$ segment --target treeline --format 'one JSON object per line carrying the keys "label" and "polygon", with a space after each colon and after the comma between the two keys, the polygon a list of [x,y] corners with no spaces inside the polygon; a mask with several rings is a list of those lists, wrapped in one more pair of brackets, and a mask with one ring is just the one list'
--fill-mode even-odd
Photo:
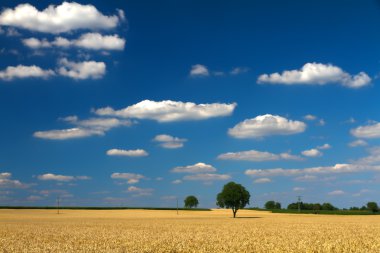
{"label": "treeline", "polygon": [[[289,210],[304,210],[317,212],[320,211],[334,211],[341,210],[332,204],[327,202],[322,204],[318,203],[312,203],[296,202],[288,205],[286,209]],[[348,209],[342,209],[343,211],[345,210],[356,211],[370,211],[374,213],[379,212],[379,208],[377,203],[375,202],[369,202],[366,204],[359,208],[360,207],[351,207]],[[281,203],[270,200],[272,201],[267,201],[264,206],[265,208],[269,210],[282,209],[281,207]]]}

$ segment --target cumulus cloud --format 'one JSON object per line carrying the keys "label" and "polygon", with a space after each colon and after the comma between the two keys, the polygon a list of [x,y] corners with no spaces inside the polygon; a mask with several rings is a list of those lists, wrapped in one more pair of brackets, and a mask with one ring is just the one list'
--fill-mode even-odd
{"label": "cumulus cloud", "polygon": [[202,173],[211,172],[215,172],[216,170],[217,169],[212,166],[204,163],[195,163],[197,164],[186,166],[182,166],[176,167],[171,170],[171,172],[176,173]]}
{"label": "cumulus cloud", "polygon": [[254,183],[259,184],[265,183],[269,183],[273,181],[269,178],[260,178],[255,180],[254,179]]}
{"label": "cumulus cloud", "polygon": [[376,138],[380,138],[380,123],[375,122],[375,123],[370,124],[365,126],[360,126],[351,130],[351,134],[356,137],[359,138],[364,138],[369,139]]}
{"label": "cumulus cloud", "polygon": [[302,151],[302,155],[309,157],[318,157],[323,155],[324,154],[317,149],[312,149],[308,150]]}
{"label": "cumulus cloud", "polygon": [[267,169],[250,169],[245,171],[246,175],[257,177],[264,177],[285,176],[309,176],[314,177],[317,175],[341,174],[344,173],[356,173],[369,171],[373,171],[377,172],[380,171],[380,166],[371,166],[364,164],[337,164],[333,166],[325,166],[315,167],[300,169],[285,169],[281,168]]}
{"label": "cumulus cloud", "polygon": [[0,174],[0,188],[26,188],[30,186],[21,182],[22,181],[12,179],[12,174],[8,172],[3,172],[1,173]]}
{"label": "cumulus cloud", "polygon": [[35,78],[41,78],[45,79],[54,75],[56,75],[54,71],[49,69],[45,70],[35,65],[30,66],[18,65],[16,66],[9,66],[4,70],[0,71],[0,80],[10,81],[14,79]]}
{"label": "cumulus cloud", "polygon": [[190,76],[195,77],[200,77],[209,76],[209,71],[207,67],[203,65],[199,64],[195,64],[197,65],[193,65],[190,71]]}
{"label": "cumulus cloud", "polygon": [[181,184],[182,182],[182,180],[178,179],[176,180],[174,180],[170,183],[175,184]]}
{"label": "cumulus cloud", "polygon": [[231,176],[226,174],[220,174],[208,173],[204,173],[206,174],[201,174],[187,175],[183,177],[183,180],[200,181],[212,181],[227,180],[231,178]]}
{"label": "cumulus cloud", "polygon": [[46,181],[50,180],[57,181],[65,182],[77,180],[88,180],[91,178],[87,176],[75,176],[59,175],[50,173],[46,173],[46,174],[39,175],[37,178],[40,180]]}
{"label": "cumulus cloud", "polygon": [[115,149],[111,149],[107,151],[106,154],[110,156],[120,156],[137,157],[141,157],[148,156],[148,152],[142,149],[131,150]]}
{"label": "cumulus cloud", "polygon": [[59,66],[58,72],[60,75],[68,77],[79,80],[88,79],[97,79],[102,78],[105,74],[106,70],[106,66],[104,62],[89,61],[77,62],[68,61],[65,57],[59,61],[60,68]]}
{"label": "cumulus cloud", "polygon": [[360,139],[353,141],[349,143],[349,146],[352,147],[357,147],[366,146],[369,144],[365,141]]}
{"label": "cumulus cloud", "polygon": [[184,142],[185,142],[188,140],[183,138],[174,137],[170,135],[165,134],[161,134],[154,137],[153,141],[158,142],[161,147],[171,149],[181,148],[184,146]]}
{"label": "cumulus cloud", "polygon": [[341,190],[334,190],[336,191],[332,191],[327,194],[333,196],[339,195],[341,195],[345,194],[345,192]]}
{"label": "cumulus cloud", "polygon": [[276,115],[267,114],[265,115],[260,115],[254,118],[244,120],[228,130],[228,134],[233,137],[238,138],[259,138],[267,136],[276,135],[289,135],[304,132],[306,128],[306,124],[300,121],[289,120],[283,117]]}
{"label": "cumulus cloud", "polygon": [[249,71],[249,68],[245,67],[236,67],[234,68],[230,71],[231,76],[232,75],[237,75],[245,73]]}
{"label": "cumulus cloud", "polygon": [[100,136],[106,134],[104,133],[114,127],[125,126],[130,126],[134,123],[128,120],[122,120],[115,118],[93,118],[81,120],[76,116],[74,115],[63,118],[60,118],[60,120],[67,122],[78,127],[73,128],[57,130],[38,131],[34,133],[34,137],[45,139],[56,140],[64,140],[71,139],[88,137],[96,135]]}
{"label": "cumulus cloud", "polygon": [[56,34],[81,29],[97,30],[100,29],[111,29],[116,27],[119,23],[121,19],[120,14],[118,15],[107,16],[98,11],[96,7],[92,5],[84,5],[73,2],[64,2],[58,6],[50,5],[45,9],[41,11],[30,4],[19,4],[13,9],[7,8],[2,11],[0,15],[0,25],[4,26],[8,26],[26,29],[31,31],[35,31]]}
{"label": "cumulus cloud", "polygon": [[145,100],[138,103],[119,110],[114,110],[113,108],[109,107],[102,108],[95,110],[95,113],[102,116],[114,116],[127,118],[150,119],[160,122],[167,122],[189,120],[201,120],[216,117],[228,116],[232,114],[237,104],[236,103],[228,104],[215,103],[211,104],[197,104],[190,102],[179,102],[168,100],[158,102],[149,100]]}
{"label": "cumulus cloud", "polygon": [[304,118],[306,120],[312,121],[317,119],[317,116],[309,114],[307,115],[305,115]]}
{"label": "cumulus cloud", "polygon": [[133,197],[147,196],[151,196],[153,193],[154,189],[148,188],[141,188],[134,186],[129,186],[127,190],[128,193],[133,193]]}
{"label": "cumulus cloud", "polygon": [[128,173],[113,173],[111,176],[112,179],[116,179],[127,180],[127,183],[130,184],[134,184],[139,182],[140,180],[145,178],[144,176],[140,174]]}
{"label": "cumulus cloud", "polygon": [[43,139],[56,140],[62,140],[80,138],[92,136],[97,135],[104,135],[104,132],[99,130],[90,129],[78,128],[69,128],[71,129],[52,130],[42,131],[38,131],[33,134],[34,137]]}
{"label": "cumulus cloud", "polygon": [[322,145],[317,147],[317,149],[322,150],[326,150],[331,148],[331,145],[327,143],[326,143]]}
{"label": "cumulus cloud", "polygon": [[274,154],[269,152],[265,152],[253,150],[249,150],[251,151],[231,152],[225,153],[218,156],[218,159],[225,160],[236,160],[253,161],[257,162],[264,161],[288,160],[302,160],[302,158],[298,156],[292,155],[288,153]]}
{"label": "cumulus cloud", "polygon": [[56,37],[53,41],[49,41],[46,39],[38,39],[33,37],[22,40],[23,44],[28,47],[34,49],[46,48],[57,47],[65,48],[72,47],[82,48],[92,50],[123,50],[125,46],[125,39],[121,38],[117,35],[103,35],[99,33],[87,33],[82,35],[77,39],[71,40],[61,37]]}
{"label": "cumulus cloud", "polygon": [[257,81],[259,83],[279,84],[290,85],[323,85],[335,83],[338,83],[346,87],[353,88],[359,88],[363,87],[367,85],[371,82],[371,78],[364,72],[361,72],[354,76],[344,71],[340,68],[331,64],[311,63],[307,63],[299,70],[286,70],[281,73],[277,73],[267,74],[260,75]]}
{"label": "cumulus cloud", "polygon": [[377,147],[373,147],[368,149],[369,155],[360,159],[354,162],[357,164],[380,164],[380,148],[378,145]]}

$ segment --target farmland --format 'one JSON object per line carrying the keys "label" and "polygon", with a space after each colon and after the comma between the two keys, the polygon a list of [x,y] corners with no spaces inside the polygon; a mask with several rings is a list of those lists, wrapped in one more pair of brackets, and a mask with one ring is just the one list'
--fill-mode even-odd
{"label": "farmland", "polygon": [[54,210],[30,210],[24,209],[18,210],[2,209],[0,213],[0,252],[377,252],[380,247],[380,216],[342,216],[299,214],[283,214],[249,210],[240,210],[236,219],[231,218],[231,210],[193,211],[180,211],[178,216],[174,210],[63,210],[58,216]]}

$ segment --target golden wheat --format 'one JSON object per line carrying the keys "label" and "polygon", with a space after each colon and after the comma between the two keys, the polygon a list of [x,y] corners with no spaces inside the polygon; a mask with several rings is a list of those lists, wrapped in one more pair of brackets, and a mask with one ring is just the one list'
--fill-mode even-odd
{"label": "golden wheat", "polygon": [[275,214],[264,212],[241,210],[237,213],[240,218],[232,219],[230,210],[218,210],[197,212],[193,211],[180,211],[178,215],[173,211],[127,210],[107,210],[103,211],[87,210],[63,210],[61,214],[57,215],[54,210],[0,210],[0,252],[179,252],[356,252],[380,252],[380,216],[344,216]]}

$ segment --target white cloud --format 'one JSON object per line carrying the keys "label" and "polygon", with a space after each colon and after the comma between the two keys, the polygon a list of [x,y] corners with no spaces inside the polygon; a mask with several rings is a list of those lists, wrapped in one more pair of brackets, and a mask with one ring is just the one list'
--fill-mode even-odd
{"label": "white cloud", "polygon": [[285,160],[301,160],[302,158],[298,156],[292,155],[288,153],[274,154],[269,152],[265,152],[253,150],[249,150],[251,151],[231,152],[225,153],[218,156],[218,159],[225,160],[236,160],[255,161],[259,162],[262,161],[266,161]]}
{"label": "white cloud", "polygon": [[317,116],[309,114],[307,115],[305,115],[304,118],[306,120],[312,121],[317,119]]}
{"label": "white cloud", "polygon": [[380,166],[372,166],[364,164],[337,164],[333,166],[325,166],[315,167],[300,169],[285,169],[281,168],[267,169],[250,169],[245,171],[245,174],[249,176],[260,177],[265,177],[286,176],[310,176],[315,177],[315,175],[326,175],[333,174],[352,173],[356,173],[369,171],[373,171],[377,172],[380,171]]}
{"label": "white cloud", "polygon": [[153,141],[158,142],[161,147],[171,149],[181,148],[184,146],[184,142],[185,142],[188,140],[183,138],[174,137],[170,135],[165,134],[161,134],[154,137]]}
{"label": "white cloud", "polygon": [[59,175],[50,173],[46,173],[46,174],[39,175],[37,178],[40,180],[47,181],[49,180],[66,182],[76,180],[88,180],[91,178],[87,176],[75,176]]}
{"label": "white cloud", "polygon": [[323,144],[325,145],[319,146],[318,145],[317,149],[322,150],[326,150],[331,148],[331,145],[327,143]]}
{"label": "white cloud", "polygon": [[349,143],[349,146],[352,147],[357,147],[366,146],[369,144],[365,141],[360,139],[353,141]]}
{"label": "white cloud", "polygon": [[183,177],[183,180],[200,181],[214,181],[223,180],[227,180],[231,178],[231,176],[226,174],[220,174],[208,173],[204,173],[206,174],[201,174],[187,175]]}
{"label": "white cloud", "polygon": [[132,105],[120,110],[115,110],[110,107],[101,108],[96,110],[95,113],[102,116],[115,116],[127,118],[150,119],[160,122],[167,122],[189,120],[198,120],[231,115],[236,106],[236,103],[228,104],[212,103],[214,104],[197,104],[190,102],[179,102],[168,100],[157,102],[155,101],[145,100],[133,105]]}
{"label": "white cloud", "polygon": [[27,188],[28,186],[28,185],[23,183],[18,180],[14,180],[12,178],[11,180],[12,174],[8,172],[3,172],[1,173],[0,174],[0,188]]}
{"label": "white cloud", "polygon": [[105,74],[106,70],[106,66],[104,62],[89,61],[77,62],[68,61],[65,57],[59,61],[60,68],[59,66],[58,72],[60,75],[69,77],[75,79],[83,80],[84,79],[97,79],[102,78]]}
{"label": "white cloud", "polygon": [[195,64],[197,65],[193,65],[190,72],[190,76],[195,77],[209,76],[209,71],[207,67],[203,65],[199,64]]}
{"label": "white cloud", "polygon": [[144,176],[140,174],[128,173],[113,173],[111,176],[112,179],[118,179],[127,180],[127,183],[130,184],[134,184],[139,182],[140,180],[145,178]]}
{"label": "white cloud", "polygon": [[176,167],[171,170],[171,172],[178,173],[202,173],[211,172],[215,172],[216,170],[217,169],[212,166],[204,163],[195,163],[197,164],[186,166],[182,166]]}
{"label": "white cloud", "polygon": [[228,134],[236,138],[259,138],[267,136],[276,135],[289,135],[304,132],[306,128],[306,124],[300,121],[289,120],[283,117],[275,115],[268,114],[264,115],[260,115],[254,118],[244,120],[228,130]]}
{"label": "white cloud", "polygon": [[147,188],[141,188],[134,186],[130,186],[129,188],[128,186],[127,192],[132,193],[134,194],[132,196],[136,197],[145,196],[151,196],[154,190],[155,189]]}
{"label": "white cloud", "polygon": [[288,85],[324,85],[334,83],[338,83],[346,87],[353,88],[360,88],[367,85],[371,82],[371,78],[365,73],[361,72],[353,76],[349,73],[345,72],[340,68],[336,66],[330,64],[312,63],[307,63],[299,70],[289,70],[283,71],[281,74],[279,73],[266,74],[260,75],[257,82],[260,83],[281,84]]}
{"label": "white cloud", "polygon": [[306,188],[299,187],[295,187],[294,186],[293,191],[299,192],[300,191],[304,191],[305,189]]}
{"label": "white cloud", "polygon": [[41,78],[45,79],[51,76],[55,75],[54,71],[49,69],[45,70],[35,65],[29,66],[20,65],[16,66],[9,66],[4,70],[0,71],[0,80],[3,80],[10,81],[14,79],[35,78]]}
{"label": "white cloud", "polygon": [[56,140],[63,140],[77,138],[82,138],[91,136],[96,135],[103,135],[104,133],[103,131],[91,129],[75,128],[72,128],[68,129],[54,130],[42,131],[38,131],[33,134],[34,137],[45,139]]}
{"label": "white cloud", "polygon": [[11,26],[26,29],[28,30],[55,34],[65,32],[69,32],[74,30],[83,29],[97,30],[98,29],[111,29],[116,27],[120,23],[120,18],[118,15],[106,16],[97,10],[95,6],[91,5],[83,5],[73,2],[63,2],[62,4],[57,6],[51,5],[42,11],[40,11],[30,4],[19,4],[14,9],[8,8],[3,10],[0,15],[0,25],[5,26]]}
{"label": "white cloud", "polygon": [[34,37],[22,40],[23,44],[28,47],[34,49],[45,48],[49,48],[54,46],[66,48],[71,47],[75,47],[93,50],[123,50],[125,45],[125,39],[121,38],[117,35],[103,35],[99,33],[87,33],[82,35],[77,39],[73,40],[69,40],[65,38],[61,37],[56,37],[53,41],[49,41],[46,39],[38,39]]}
{"label": "white cloud", "polygon": [[182,180],[178,179],[176,180],[174,180],[170,183],[175,184],[181,184],[182,182]]}
{"label": "white cloud", "polygon": [[312,149],[308,150],[302,151],[302,155],[309,157],[318,157],[323,155],[324,154],[317,149]]}
{"label": "white cloud", "polygon": [[339,195],[341,195],[345,194],[345,192],[341,190],[334,190],[336,191],[332,191],[327,194],[333,196]]}
{"label": "white cloud", "polygon": [[254,183],[258,184],[265,183],[269,183],[273,181],[269,178],[260,178],[255,180],[254,179]]}
{"label": "white cloud", "polygon": [[380,164],[380,148],[378,145],[377,147],[373,147],[369,149],[368,148],[369,155],[360,159],[354,162],[357,164]]}
{"label": "white cloud", "polygon": [[365,138],[369,139],[374,138],[380,138],[380,123],[379,123],[376,122],[369,125],[364,126],[360,126],[356,128],[351,130],[351,134],[356,137],[359,138]]}
{"label": "white cloud", "polygon": [[116,127],[123,126],[130,126],[134,123],[133,122],[129,120],[122,120],[115,118],[91,118],[83,120],[79,120],[77,116],[69,116],[61,120],[68,122],[77,126],[94,130],[102,131],[106,131]]}
{"label": "white cloud", "polygon": [[130,150],[115,149],[111,149],[107,151],[106,154],[110,156],[122,156],[135,157],[139,157],[148,156],[148,152],[142,149]]}
{"label": "white cloud", "polygon": [[237,75],[245,73],[249,71],[249,68],[245,67],[236,67],[234,68],[230,71],[231,76],[232,75]]}

